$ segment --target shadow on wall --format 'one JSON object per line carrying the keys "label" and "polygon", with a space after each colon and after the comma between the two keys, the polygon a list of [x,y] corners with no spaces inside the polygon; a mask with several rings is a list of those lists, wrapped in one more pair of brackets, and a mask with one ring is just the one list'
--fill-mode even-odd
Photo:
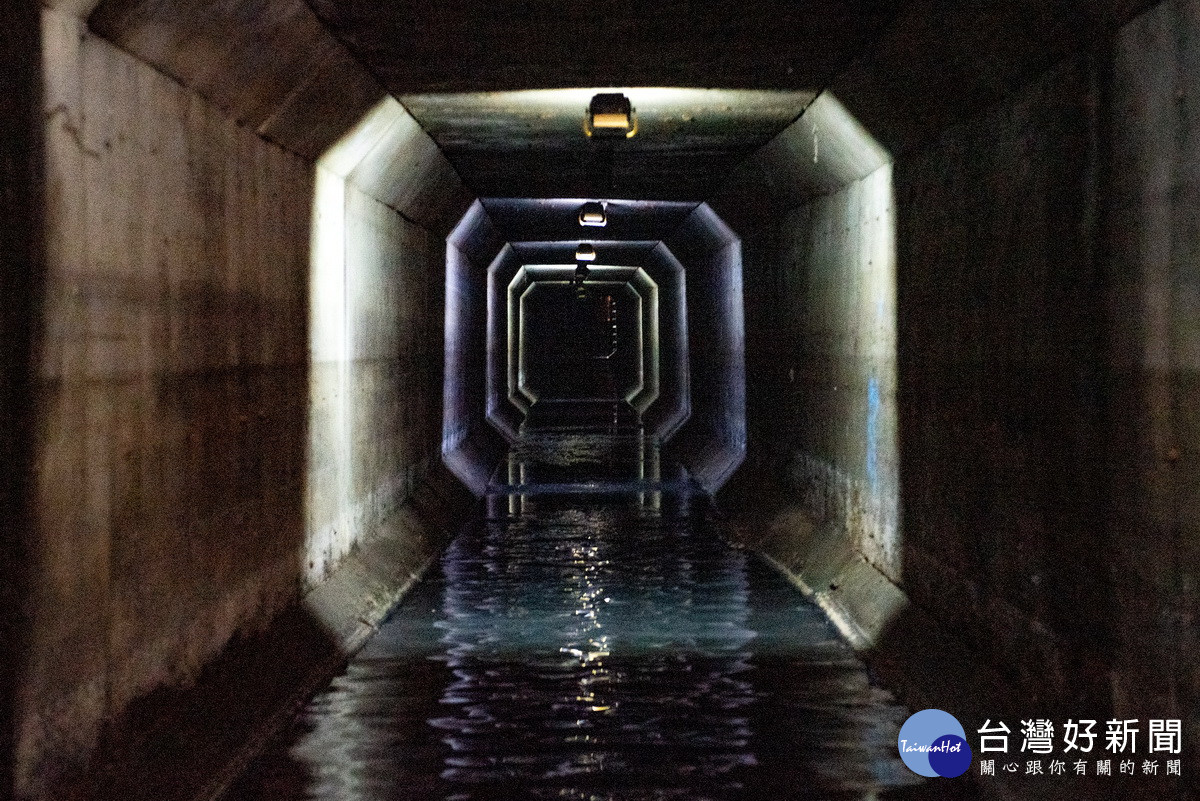
{"label": "shadow on wall", "polygon": [[[1055,346],[1077,321],[1064,309],[1061,332],[1045,321],[1013,320],[1048,290],[1031,277],[1054,275],[1047,265],[1029,266],[1056,245],[1069,249],[1076,220],[1062,219],[1042,250],[1013,253],[1013,247],[1040,228],[1038,188],[1072,185],[1063,173],[1035,186],[1006,186],[1007,175],[1022,175],[1021,164],[994,155],[1017,142],[1022,109],[1010,125],[998,114],[898,163],[826,92],[796,123],[744,165],[713,204],[742,235],[746,266],[747,400],[750,426],[748,462],[719,495],[737,538],[764,553],[822,608],[880,677],[913,708],[937,707],[953,713],[973,732],[990,717],[1052,715],[1103,718],[1089,657],[1105,646],[1072,647],[1084,634],[1049,630],[1047,621],[1019,600],[1031,565],[1014,568],[1013,560],[1038,559],[1057,566],[1064,589],[1081,587],[1097,554],[1069,554],[1092,546],[1081,531],[1056,544],[1010,528],[1007,555],[997,545],[1022,509],[1021,490],[1036,494],[1017,470],[1008,485],[987,478],[1014,470],[995,416],[1020,407],[1032,423],[1031,398],[1079,373],[1064,369]],[[1028,447],[1064,456],[1054,441],[1070,429],[1069,416],[1092,411],[1071,406],[1065,394],[1038,428],[1044,437]],[[1069,173],[1078,143],[1066,138],[1054,146],[1065,151],[1038,163]],[[1057,681],[1069,676],[1080,678],[1073,710]],[[994,216],[1024,203],[1028,216],[1010,215],[1005,229]],[[1065,487],[1046,501],[1064,507],[1076,501]],[[1103,604],[1072,595],[1103,617]],[[1045,103],[1046,97],[1031,97],[1025,114]],[[785,186],[769,177],[790,175]],[[1020,363],[1032,351],[1035,365]]]}
{"label": "shadow on wall", "polygon": [[[1043,95],[1047,87],[1031,89],[1023,104],[953,130],[935,145],[897,165],[827,92],[795,124],[748,163],[714,204],[743,235],[748,281],[746,314],[750,440],[748,463],[719,496],[739,539],[761,550],[821,606],[852,644],[914,708],[936,706],[979,726],[986,715],[1029,714],[1028,703],[1039,704],[1039,714],[1104,715],[1103,639],[1088,642],[1107,605],[1085,591],[1098,569],[1092,515],[1071,516],[1087,507],[1089,471],[1076,463],[1094,458],[1103,438],[1079,430],[1096,412],[1062,383],[1084,374],[1065,363],[1099,332],[1085,311],[1029,311],[1054,293],[1052,265],[1039,262],[1057,246],[1065,263],[1075,264],[1080,219],[1062,218],[1054,234],[1037,217],[1062,199],[1037,194],[1082,191],[1079,141],[1046,135],[1062,151],[1037,162],[1052,172],[1034,186],[1005,183],[1023,169],[1015,150],[1022,124],[1048,124],[1065,106]],[[1056,581],[1083,626],[1076,632],[1028,603],[1029,577]],[[1001,426],[1035,421],[1024,457],[1007,450]],[[1065,537],[1036,533],[1026,511],[1058,522]],[[1011,249],[1036,231],[1046,235],[1045,248],[1013,253]],[[1048,485],[1044,511],[1033,510],[1035,475]],[[765,185],[765,175],[789,170],[792,186]],[[1001,227],[994,216],[1020,206],[1027,210]],[[1057,274],[1072,285],[1082,270]],[[1041,471],[1057,458],[1056,478]],[[754,207],[752,191],[770,186]]]}
{"label": "shadow on wall", "polygon": [[[1067,58],[998,105],[950,129],[897,165],[901,275],[901,416],[908,573],[905,588],[978,668],[966,662],[951,681],[978,686],[982,716],[1032,711],[1054,718],[1139,719],[1144,748],[1150,719],[1181,719],[1184,732],[1200,725],[1196,572],[1198,562],[1196,453],[1197,289],[1197,139],[1193,132],[1199,100],[1176,82],[1197,64],[1200,11],[1193,3],[1165,1],[1131,21],[1091,53]],[[1184,791],[1142,776],[1120,792],[1128,797],[1186,797]],[[1195,764],[1200,742],[1183,737],[1183,765]],[[913,636],[916,626],[888,636]],[[1093,798],[1115,791],[1092,787]]]}
{"label": "shadow on wall", "polygon": [[0,761],[0,797],[9,797],[14,789],[15,725],[19,683],[27,656],[28,638],[25,621],[26,599],[32,571],[29,556],[29,539],[34,511],[32,489],[37,361],[40,321],[45,295],[44,261],[39,235],[43,218],[39,201],[42,142],[40,126],[40,47],[38,3],[18,1],[9,8],[0,38],[0,82],[7,88],[0,96],[0,176],[0,287],[4,308],[0,312],[0,445],[0,509],[4,510],[0,525],[0,659]]}
{"label": "shadow on wall", "polygon": [[[1016,733],[1022,717],[1132,719],[1157,718],[1182,718],[1184,731],[1197,725],[1195,599],[1194,415],[1195,335],[1195,213],[1194,145],[1186,130],[1195,99],[1175,82],[1195,61],[1194,40],[1180,33],[1200,28],[1194,5],[1167,1],[1140,16],[1094,53],[1069,57],[1005,98],[944,130],[847,182],[804,180],[824,154],[828,125],[804,122],[828,95],[746,165],[712,204],[742,234],[748,279],[746,313],[750,445],[747,463],[720,495],[738,537],[770,555],[821,603],[884,679],[914,707],[943,707],[976,731],[986,718],[1006,720]],[[894,240],[894,289],[868,289],[872,229]],[[872,349],[869,310],[873,296],[893,326],[891,385]],[[1074,797],[1184,797],[1181,789],[1145,782],[1115,790],[1073,784]],[[1185,764],[1198,746],[1184,738]]]}
{"label": "shadow on wall", "polygon": [[[26,552],[5,533],[5,569],[21,571],[4,589],[23,610],[21,665],[6,666],[5,698],[15,698],[16,797],[38,798],[70,783],[85,797],[164,798],[219,786],[246,748],[278,721],[275,713],[310,691],[362,640],[441,544],[468,500],[438,464],[441,372],[441,238],[471,200],[435,146],[393,100],[382,103],[325,159],[320,153],[340,132],[307,128],[304,119],[329,127],[319,93],[371,78],[324,73],[362,68],[334,54],[294,92],[281,93],[276,111],[295,122],[296,139],[273,144],[225,105],[216,105],[188,84],[229,87],[190,62],[178,65],[178,82],[90,32],[83,19],[44,8],[41,70],[35,48],[4,62],[42,79],[45,167],[17,136],[3,142],[30,151],[4,165],[28,165],[31,179],[10,184],[34,194],[44,173],[45,305],[39,320],[37,269],[12,270],[7,259],[30,260],[33,246],[5,248],[4,287],[20,275],[29,318],[5,314],[4,415],[29,413],[34,434],[36,443],[4,442],[18,465],[25,449],[35,469],[4,480],[34,476],[34,487],[16,487],[31,508]],[[182,24],[166,10],[164,19],[146,21],[158,38]],[[207,34],[239,27],[214,12]],[[6,226],[4,236],[37,236],[38,230]],[[313,36],[328,36],[305,9]],[[22,225],[36,223],[26,198]],[[5,105],[37,101],[16,93]],[[13,380],[36,374],[33,388]]]}
{"label": "shadow on wall", "polygon": [[187,683],[239,632],[258,631],[297,597],[296,553],[303,547],[303,492],[307,405],[307,275],[312,177],[310,164],[233,123],[200,97],[88,31],[83,20],[48,9],[43,12],[46,300],[37,370],[35,526],[31,535],[30,642],[18,712],[19,795],[40,796],[50,784],[87,768],[104,726],[112,728],[129,703],[159,687]]}

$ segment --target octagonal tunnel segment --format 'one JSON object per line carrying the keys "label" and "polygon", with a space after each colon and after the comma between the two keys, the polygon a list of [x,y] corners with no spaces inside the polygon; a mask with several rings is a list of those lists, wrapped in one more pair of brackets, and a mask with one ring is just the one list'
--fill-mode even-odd
{"label": "octagonal tunnel segment", "polygon": [[[683,267],[660,242],[612,242],[601,244],[606,259],[616,263],[638,266],[612,269],[632,270],[630,286],[641,300],[640,326],[647,334],[643,336],[638,391],[625,398],[639,416],[643,430],[656,441],[668,441],[689,416],[690,402]],[[489,294],[488,323],[487,419],[510,443],[516,440],[530,401],[519,391],[520,321],[516,292],[527,284],[524,264],[535,264],[541,261],[561,262],[574,258],[575,242],[521,242],[503,247],[488,269]],[[578,267],[572,265],[569,269],[573,275]]]}
{"label": "octagonal tunnel segment", "polygon": [[643,296],[633,284],[641,270],[607,265],[590,265],[586,286],[577,286],[575,265],[530,265],[526,265],[508,289],[510,313],[515,319],[515,343],[512,347],[517,367],[516,393],[528,401],[527,412],[533,412],[535,405],[633,405],[634,398],[643,393],[647,368],[658,380],[647,356],[657,348],[657,332],[650,329],[650,314],[657,322],[657,304],[649,294]]}
{"label": "octagonal tunnel segment", "polygon": [[[611,223],[600,238],[589,232],[601,264],[637,269],[645,331],[651,332],[642,347],[637,391],[628,393],[637,420],[655,440],[666,443],[669,455],[688,465],[695,479],[710,492],[718,488],[745,456],[744,369],[741,323],[741,263],[737,238],[705,204],[607,200]],[[443,453],[450,468],[479,495],[501,450],[496,431],[512,443],[536,399],[525,385],[521,362],[531,335],[518,300],[528,292],[536,265],[569,261],[581,239],[578,215],[582,200],[482,200],[466,215],[448,241],[446,419]],[[486,340],[488,369],[482,376],[461,345],[472,336]],[[489,258],[486,294],[462,291],[462,286],[485,275],[482,264]],[[472,324],[486,308],[487,328],[482,333]],[[671,237],[686,254],[681,262],[665,240]],[[532,234],[546,239],[531,241],[513,238]],[[705,376],[702,386],[693,382],[697,371]],[[496,228],[510,230],[507,241]],[[485,418],[494,431],[478,423]]]}
{"label": "octagonal tunnel segment", "polygon": [[[666,447],[718,501],[743,539],[768,553],[809,590],[857,646],[870,649],[905,605],[900,519],[896,409],[895,217],[890,156],[831,94],[820,95],[791,126],[740,165],[706,204],[646,205],[645,214],[672,214],[665,226],[643,227],[640,235],[680,264],[687,417]],[[504,446],[479,420],[486,419],[510,441],[517,435],[524,410],[500,391],[514,383],[500,368],[509,354],[502,288],[522,263],[549,262],[544,253],[570,251],[581,238],[575,216],[585,199],[479,201],[450,237],[448,297],[470,297],[475,309],[488,308],[489,328],[475,331],[476,342],[486,342],[490,368],[481,387],[478,370],[449,369],[461,348],[447,336],[447,397],[474,398],[447,416],[447,431],[472,433],[442,443],[449,465],[478,494],[486,489],[487,473]],[[491,260],[489,291],[463,294],[459,290]],[[600,257],[620,239],[609,227],[595,243]],[[636,213],[639,202],[609,201],[616,215]],[[459,304],[447,318],[478,319]],[[474,253],[474,266],[466,270],[465,253]],[[673,308],[666,294],[660,308]],[[638,239],[627,234],[625,248]]]}
{"label": "octagonal tunnel segment", "polygon": [[[788,566],[817,565],[804,554],[821,546],[807,521],[819,521],[823,538],[844,565],[868,565],[857,577],[813,580],[817,596],[853,640],[867,647],[906,601],[893,589],[902,581],[896,413],[895,223],[889,155],[828,92],[816,99],[794,123],[741,165],[707,204],[609,202],[616,222],[642,211],[647,222],[637,233],[615,234],[621,226],[611,224],[595,242],[599,255],[623,240],[651,239],[681,267],[683,372],[687,377],[687,420],[669,440],[668,449],[716,497],[748,539],[773,552]],[[462,350],[447,327],[447,431],[461,434],[442,443],[449,465],[478,494],[503,446],[479,420],[487,419],[511,442],[524,412],[500,391],[513,382],[500,368],[509,355],[501,288],[522,262],[518,248],[542,248],[525,254],[525,263],[552,261],[544,253],[573,249],[582,234],[575,218],[584,200],[482,200],[465,216],[450,239],[447,298],[470,297],[478,310],[488,304],[489,329],[475,331],[476,342],[486,342],[489,363],[483,387],[477,369],[451,369]],[[489,291],[468,295],[459,290],[491,260]],[[867,613],[852,590],[862,579],[882,601]],[[478,319],[462,304],[447,308],[447,319]],[[451,407],[450,398],[474,398],[470,406]],[[671,293],[665,293],[659,308],[672,309]],[[677,384],[663,375],[664,392]],[[745,457],[749,462],[739,475],[733,472]],[[466,253],[473,253],[474,267],[466,269]]]}
{"label": "octagonal tunnel segment", "polygon": [[[654,228],[654,240],[681,265],[688,418],[666,446],[716,498],[743,539],[768,553],[823,605],[853,643],[869,650],[905,606],[900,522],[898,436],[896,421],[895,213],[889,153],[827,92],[812,102],[799,119],[735,169],[709,203],[679,207],[665,227]],[[581,237],[574,218],[584,200],[481,200],[457,227],[450,243],[448,298],[494,257],[493,271],[517,269],[516,247],[572,248]],[[476,342],[487,342],[491,384],[480,387],[479,371],[450,371],[457,346],[448,332],[448,398],[473,397],[472,412],[463,405],[448,416],[448,431],[466,432],[469,420],[487,418],[511,440],[520,426],[522,410],[503,400],[506,331],[499,326],[499,286],[471,296],[475,309],[490,308],[491,330],[475,332]],[[478,422],[469,435],[443,441],[448,464],[479,494],[486,488],[486,468],[504,447]],[[474,271],[454,271],[468,251],[475,253]],[[601,255],[614,235],[606,229],[596,244]],[[637,203],[611,203],[618,214],[637,210]],[[453,313],[460,319],[476,318],[464,304]],[[523,242],[497,257],[506,242]],[[515,236],[497,233],[503,226],[519,231]]]}
{"label": "octagonal tunnel segment", "polygon": [[[888,585],[888,577],[868,562],[853,537],[865,535],[895,550],[897,531],[876,527],[888,520],[887,476],[880,460],[895,456],[886,436],[889,367],[894,388],[894,355],[874,340],[860,346],[857,334],[866,331],[887,341],[890,280],[890,170],[880,164],[822,206],[820,197],[795,215],[817,217],[816,230],[801,230],[814,241],[811,249],[798,247],[779,231],[753,232],[764,251],[777,241],[800,255],[800,269],[815,289],[815,310],[804,310],[835,331],[823,341],[817,324],[812,331],[818,355],[846,361],[834,380],[848,384],[851,394],[861,389],[865,397],[850,399],[842,431],[829,438],[829,458],[846,460],[841,474],[836,462],[799,480],[827,485],[831,494],[843,480],[854,492],[846,508],[830,510],[826,542],[805,541],[804,511],[793,505],[770,509],[757,487],[749,492],[759,504],[753,513],[777,515],[765,521],[776,540],[756,542],[819,601],[858,647],[871,647],[899,605],[894,598],[880,597],[879,587]],[[522,398],[533,413],[545,392],[522,350],[536,337],[522,334],[523,326],[536,324],[537,312],[530,307],[538,291],[538,272],[560,281],[571,268],[543,254],[575,246],[575,242],[513,243],[492,235],[499,226],[468,214],[465,228],[491,237],[492,247],[480,248],[478,240],[451,241],[460,252],[448,256],[447,298],[470,299],[473,304],[447,308],[447,364],[456,362],[474,371],[474,381],[454,382],[448,369],[444,395],[472,414],[474,421],[448,418],[443,433],[460,436],[442,441],[447,461],[465,481],[480,481],[478,492],[493,495],[498,488],[490,480],[488,447],[503,448],[501,427],[470,429],[488,416],[489,404]],[[720,492],[724,484],[737,490],[737,478],[726,480],[745,448],[747,379],[740,353],[745,340],[740,257],[743,243],[707,204],[698,204],[652,248],[665,247],[684,269],[689,377],[704,370],[705,387],[691,380],[691,415],[680,430],[678,452],[691,471],[711,491],[737,504],[737,496]],[[552,600],[546,618],[558,620],[579,615],[599,621],[604,616],[589,576],[604,565],[601,538],[566,539],[553,547],[575,570],[563,586],[535,578],[531,565],[557,570],[555,556],[535,552],[527,561],[520,533],[553,532],[562,519],[526,507],[524,495],[516,505],[510,494],[508,507],[488,506],[492,519],[480,537],[464,537],[444,562],[451,596],[470,588],[469,575],[486,567],[486,598],[456,604],[447,625],[453,641],[475,649],[481,630],[487,642],[507,640],[493,633],[494,618],[475,619],[469,609],[503,610],[508,602],[519,615],[531,610],[522,593]],[[593,675],[605,675],[609,639],[596,624],[567,649]],[[496,670],[475,672],[471,658],[454,658],[458,689],[487,687]],[[825,575],[845,568],[853,572],[832,574],[846,589],[836,597],[805,582],[816,570]],[[469,723],[460,740],[466,750],[495,747]],[[787,447],[804,443],[782,441],[767,422],[763,427],[788,464],[799,457]],[[489,354],[503,355],[482,371],[478,355],[467,352],[481,341],[489,343]],[[692,573],[672,560],[665,579],[669,587],[679,587],[679,573]],[[524,643],[554,629],[539,622],[519,635]],[[597,264],[618,266],[622,260],[605,255],[606,242],[597,243]],[[631,526],[621,538],[635,549],[642,544],[641,529]],[[796,368],[812,371],[814,359],[800,358],[789,368],[788,381],[794,381]],[[574,613],[566,615],[556,602],[565,591]],[[764,292],[758,300],[769,310],[781,299]],[[839,214],[860,216],[856,224],[837,225]],[[602,713],[615,707],[599,701],[586,711]],[[866,230],[879,238],[864,243],[854,238]],[[832,382],[817,389],[833,396],[840,387]],[[875,595],[859,609],[846,603],[862,601],[864,592]],[[619,600],[625,588],[605,578]],[[628,654],[639,654],[636,642],[624,641]],[[729,585],[737,596],[738,573],[734,569]],[[802,558],[788,565],[778,557],[797,554]],[[440,719],[446,727],[458,726],[454,715]],[[507,261],[513,271],[511,279],[498,270]],[[770,401],[773,394],[765,383],[757,388]],[[596,282],[613,284],[613,275],[599,275]],[[866,476],[865,486],[856,483],[855,469]],[[596,389],[568,388],[582,397]],[[488,332],[502,330],[506,336],[488,340]],[[568,510],[586,516],[586,503]],[[486,274],[489,292],[477,289]],[[854,413],[862,412],[861,427],[855,426]],[[810,454],[810,464],[820,467],[816,454]],[[519,258],[523,246],[533,258]],[[484,309],[492,312],[481,324]],[[590,693],[580,699],[592,704]]]}

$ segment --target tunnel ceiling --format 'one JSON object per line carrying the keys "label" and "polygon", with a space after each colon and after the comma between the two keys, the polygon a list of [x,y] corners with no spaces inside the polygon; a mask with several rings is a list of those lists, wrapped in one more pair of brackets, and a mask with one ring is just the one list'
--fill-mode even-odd
{"label": "tunnel ceiling", "polygon": [[[1152,0],[1007,0],[990,4],[949,4],[902,0],[811,0],[715,0],[701,4],[685,0],[638,4],[626,0],[495,2],[452,0],[432,4],[353,0],[48,0],[88,13],[90,29],[203,95],[235,121],[305,157],[316,158],[387,93],[407,100],[477,196],[592,196],[708,200],[711,186],[784,115],[774,102],[722,118],[719,108],[691,120],[666,114],[646,131],[608,163],[576,138],[554,145],[555,132],[579,124],[575,116],[534,117],[485,92],[592,87],[700,87],[809,93],[829,89],[894,157],[919,146],[940,130],[987,107],[1149,4]],[[506,117],[516,135],[497,141],[505,123],[483,124],[471,113],[486,110]],[[744,124],[744,139],[732,133]]]}
{"label": "tunnel ceiling", "polygon": [[603,86],[696,86],[738,88],[822,88],[901,7],[900,0],[870,2],[839,0],[708,0],[665,0],[653,4],[624,0],[583,0],[567,3],[551,0],[499,4],[482,0],[444,0],[438,3],[364,2],[360,0],[309,0],[318,15],[380,79],[393,94]]}
{"label": "tunnel ceiling", "polygon": [[[550,0],[498,5],[477,0],[451,0],[436,4],[316,0],[310,3],[325,24],[410,112],[437,143],[464,181],[479,196],[567,197],[580,196],[704,200],[738,162],[783,130],[896,13],[900,0],[867,3],[831,0],[797,3],[790,0],[714,0],[699,6],[690,0],[635,4],[624,0],[566,3]],[[606,145],[584,138],[581,127],[590,92],[579,97],[547,91],[538,96],[516,90],[621,87],[705,87],[788,90],[746,93],[735,102],[720,91],[697,95],[684,104],[665,98],[634,97],[640,131],[633,140]]]}
{"label": "tunnel ceiling", "polygon": [[592,89],[562,89],[538,91],[404,95],[399,99],[440,147],[467,185],[479,195],[541,197],[588,196],[698,200],[705,198],[736,164],[788,126],[814,98],[813,92],[679,89],[623,89],[635,107],[638,131],[632,139],[600,140],[587,138],[582,128]]}

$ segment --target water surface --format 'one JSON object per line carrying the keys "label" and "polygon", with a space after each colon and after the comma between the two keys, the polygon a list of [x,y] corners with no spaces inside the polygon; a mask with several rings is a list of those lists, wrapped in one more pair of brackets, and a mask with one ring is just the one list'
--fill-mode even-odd
{"label": "water surface", "polygon": [[627,436],[603,438],[574,436],[570,442],[526,441],[498,472],[488,518],[469,525],[342,675],[308,705],[292,730],[262,757],[229,795],[241,799],[575,799],[591,801],[658,799],[872,799],[915,782],[896,754],[897,729],[908,713],[869,681],[867,671],[821,615],[786,580],[758,559],[723,542],[708,500],[693,493],[681,471],[659,466],[656,450]]}

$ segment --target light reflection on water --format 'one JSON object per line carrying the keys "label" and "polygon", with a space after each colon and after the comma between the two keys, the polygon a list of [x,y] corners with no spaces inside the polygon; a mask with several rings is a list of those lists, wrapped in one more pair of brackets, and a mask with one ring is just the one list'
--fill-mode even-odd
{"label": "light reflection on water", "polygon": [[721,542],[704,504],[672,492],[650,504],[636,492],[600,496],[537,494],[524,498],[519,511],[467,527],[446,552],[440,564],[334,683],[311,702],[290,737],[257,763],[230,796],[244,798],[377,799],[604,799],[866,798],[913,781],[895,754],[896,731],[907,713],[869,683],[863,667],[816,610],[770,568]]}
{"label": "light reflection on water", "polygon": [[451,783],[505,785],[533,797],[560,797],[563,790],[594,794],[614,791],[617,784],[636,793],[660,783],[665,774],[695,790],[737,789],[734,769],[755,763],[746,747],[750,733],[746,716],[738,712],[754,702],[755,688],[740,676],[749,669],[747,644],[756,636],[747,626],[747,581],[744,556],[710,540],[698,547],[686,522],[639,515],[615,506],[545,509],[512,521],[495,521],[455,542],[443,563],[446,581],[443,625],[447,664],[456,677],[441,698],[449,713],[432,721],[455,752],[442,776]]}

